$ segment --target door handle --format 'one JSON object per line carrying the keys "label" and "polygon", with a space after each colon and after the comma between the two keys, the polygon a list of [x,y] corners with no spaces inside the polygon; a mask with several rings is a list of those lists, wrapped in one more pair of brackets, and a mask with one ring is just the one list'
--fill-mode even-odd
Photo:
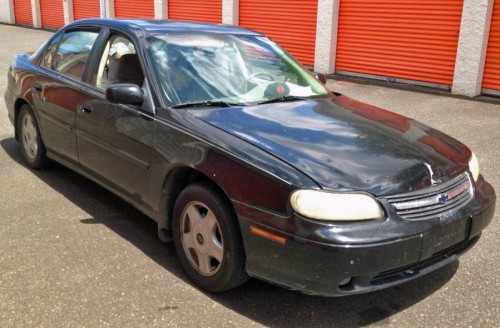
{"label": "door handle", "polygon": [[43,89],[41,84],[37,83],[34,83],[32,88],[33,88],[34,91],[38,93],[42,92]]}
{"label": "door handle", "polygon": [[80,109],[82,113],[88,114],[92,113],[92,108],[85,106],[81,106]]}

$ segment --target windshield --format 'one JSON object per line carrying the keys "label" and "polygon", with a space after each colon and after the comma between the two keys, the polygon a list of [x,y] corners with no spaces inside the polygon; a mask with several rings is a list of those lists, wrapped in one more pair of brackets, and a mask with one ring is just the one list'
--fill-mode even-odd
{"label": "windshield", "polygon": [[170,106],[201,103],[219,103],[247,105],[260,103],[271,100],[313,98],[327,95],[328,91],[305,69],[277,45],[266,37],[242,35],[195,35],[173,34],[151,37],[147,39],[149,55],[153,64],[154,71],[162,90],[162,95]]}

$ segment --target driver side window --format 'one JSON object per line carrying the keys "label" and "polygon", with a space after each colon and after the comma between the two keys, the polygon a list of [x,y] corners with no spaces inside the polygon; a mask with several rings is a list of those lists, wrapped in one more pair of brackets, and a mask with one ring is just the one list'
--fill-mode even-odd
{"label": "driver side window", "polygon": [[92,80],[94,85],[99,88],[105,90],[109,85],[121,83],[130,83],[142,86],[144,81],[144,77],[137,53],[133,44],[129,39],[121,35],[115,35],[117,34],[111,36],[107,42],[98,67],[97,71],[94,75]]}

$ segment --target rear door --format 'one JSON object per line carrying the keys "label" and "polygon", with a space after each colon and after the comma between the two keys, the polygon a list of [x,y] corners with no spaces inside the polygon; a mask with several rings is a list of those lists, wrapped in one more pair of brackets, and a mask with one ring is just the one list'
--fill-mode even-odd
{"label": "rear door", "polygon": [[63,160],[78,164],[78,156],[76,148],[75,127],[75,113],[80,104],[88,100],[88,95],[82,91],[85,69],[99,34],[99,29],[78,29],[64,32],[54,39],[46,49],[42,57],[40,65],[40,73],[36,75],[33,85],[33,102],[39,118],[43,140],[48,150]]}
{"label": "rear door", "polygon": [[135,45],[129,37],[115,31],[110,31],[97,59],[89,81],[92,89],[92,97],[80,104],[76,117],[76,128],[78,152],[81,165],[86,171],[124,195],[144,204],[142,198],[146,191],[146,181],[150,166],[154,117],[153,102],[147,101],[141,106],[126,105],[110,103],[106,98],[105,91],[109,85],[121,83],[131,83],[141,86],[148,100],[149,90]]}

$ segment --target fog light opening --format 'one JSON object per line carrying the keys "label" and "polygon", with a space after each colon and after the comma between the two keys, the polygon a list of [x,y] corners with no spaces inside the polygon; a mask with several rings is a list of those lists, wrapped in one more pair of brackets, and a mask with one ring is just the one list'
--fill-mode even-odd
{"label": "fog light opening", "polygon": [[339,286],[340,287],[346,286],[347,285],[351,282],[352,278],[353,277],[350,277],[346,278],[340,281]]}

